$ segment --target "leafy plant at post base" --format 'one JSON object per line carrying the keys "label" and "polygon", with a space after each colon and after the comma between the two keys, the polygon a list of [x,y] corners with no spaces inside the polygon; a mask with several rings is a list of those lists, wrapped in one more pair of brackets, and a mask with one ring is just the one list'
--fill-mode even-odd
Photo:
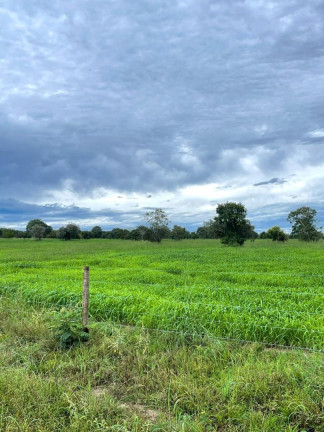
{"label": "leafy plant at post base", "polygon": [[86,332],[81,322],[81,310],[68,310],[63,308],[58,312],[54,312],[53,317],[53,323],[51,327],[55,334],[55,338],[59,343],[60,348],[65,349],[70,348],[75,345],[89,340],[89,333]]}

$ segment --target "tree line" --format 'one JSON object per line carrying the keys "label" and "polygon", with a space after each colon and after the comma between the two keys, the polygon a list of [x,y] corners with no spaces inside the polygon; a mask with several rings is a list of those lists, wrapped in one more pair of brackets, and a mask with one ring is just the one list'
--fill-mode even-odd
{"label": "tree line", "polygon": [[16,230],[9,228],[0,228],[0,238],[33,238],[38,241],[44,238],[57,238],[63,240],[101,238],[105,239],[144,240],[154,242],[160,242],[166,238],[175,240],[192,239],[221,239],[223,244],[233,246],[237,245],[242,246],[247,239],[254,240],[258,238],[264,239],[268,238],[279,242],[286,242],[290,237],[305,241],[315,241],[323,239],[322,227],[318,226],[316,210],[305,206],[290,212],[286,218],[293,227],[289,236],[278,226],[274,226],[259,234],[255,231],[254,227],[247,218],[247,211],[243,204],[232,202],[217,205],[215,217],[206,222],[194,232],[190,232],[185,228],[175,224],[171,230],[169,226],[169,218],[163,209],[158,208],[145,214],[146,225],[141,225],[131,230],[120,228],[115,228],[109,231],[105,231],[99,226],[95,226],[90,230],[81,230],[75,223],[70,223],[55,230],[49,225],[40,219],[29,220],[25,231]]}

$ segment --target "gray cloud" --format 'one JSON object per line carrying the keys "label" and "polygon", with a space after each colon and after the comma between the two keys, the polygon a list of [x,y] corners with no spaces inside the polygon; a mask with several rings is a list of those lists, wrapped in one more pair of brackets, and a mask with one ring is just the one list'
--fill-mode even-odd
{"label": "gray cloud", "polygon": [[293,156],[307,166],[318,166],[324,162],[324,152],[322,139],[324,104],[320,88],[324,88],[324,7],[320,0],[301,2],[296,0],[245,2],[237,0],[200,1],[164,0],[75,1],[3,0],[0,12],[1,71],[0,94],[0,194],[2,198],[34,201],[44,197],[49,199],[53,190],[61,190],[90,196],[95,189],[103,187],[116,190],[123,195],[128,193],[166,190],[173,191],[180,187],[211,182],[226,183],[234,178],[244,179],[251,171],[251,167],[257,169],[256,178],[276,176],[268,182],[254,183],[255,186],[280,183]]}
{"label": "gray cloud", "polygon": [[272,178],[271,180],[265,181],[253,184],[253,186],[259,186],[271,184],[282,184],[288,182],[283,178]]}
{"label": "gray cloud", "polygon": [[89,208],[81,207],[75,205],[65,206],[56,203],[52,204],[42,205],[30,204],[15,200],[0,200],[0,226],[11,226],[24,229],[27,221],[35,218],[39,218],[43,220],[57,228],[67,222],[67,221],[77,223],[84,228],[95,225],[90,221],[98,220],[103,227],[110,228],[115,227],[121,224],[124,226],[131,227],[143,221],[144,211],[137,212],[132,210],[126,211],[118,211],[108,208],[98,211],[93,210]]}

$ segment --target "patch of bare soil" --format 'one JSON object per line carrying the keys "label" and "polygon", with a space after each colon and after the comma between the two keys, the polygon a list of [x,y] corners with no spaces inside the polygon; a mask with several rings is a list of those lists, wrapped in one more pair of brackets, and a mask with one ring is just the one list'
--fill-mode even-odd
{"label": "patch of bare soil", "polygon": [[[120,407],[129,410],[130,412],[138,414],[138,415],[147,420],[154,421],[162,414],[161,411],[155,410],[146,406],[141,404],[129,403],[123,402],[125,403],[120,404]],[[104,395],[109,394],[109,388],[101,386],[97,386],[99,387],[94,387],[92,390],[92,394],[97,397],[106,396]]]}
{"label": "patch of bare soil", "polygon": [[146,406],[141,404],[124,403],[120,405],[123,408],[129,409],[132,412],[138,413],[140,416],[148,420],[153,421],[157,419],[161,414],[162,413],[157,410],[152,409],[147,407]]}

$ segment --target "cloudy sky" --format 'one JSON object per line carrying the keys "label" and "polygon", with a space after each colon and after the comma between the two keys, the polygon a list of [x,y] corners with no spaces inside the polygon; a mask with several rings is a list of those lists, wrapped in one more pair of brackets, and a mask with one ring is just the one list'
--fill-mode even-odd
{"label": "cloudy sky", "polygon": [[71,0],[2,0],[0,4],[0,226],[24,227],[29,219],[39,217],[56,227],[72,221],[86,228],[98,224],[108,229],[117,226],[132,227],[143,222],[143,216],[148,209],[162,207],[173,221],[193,229],[204,221],[214,217],[217,204],[226,201],[240,201],[246,205],[250,219],[259,230],[278,224],[287,228],[286,215],[291,210],[305,204],[315,208],[324,222],[324,2],[319,0]]}

